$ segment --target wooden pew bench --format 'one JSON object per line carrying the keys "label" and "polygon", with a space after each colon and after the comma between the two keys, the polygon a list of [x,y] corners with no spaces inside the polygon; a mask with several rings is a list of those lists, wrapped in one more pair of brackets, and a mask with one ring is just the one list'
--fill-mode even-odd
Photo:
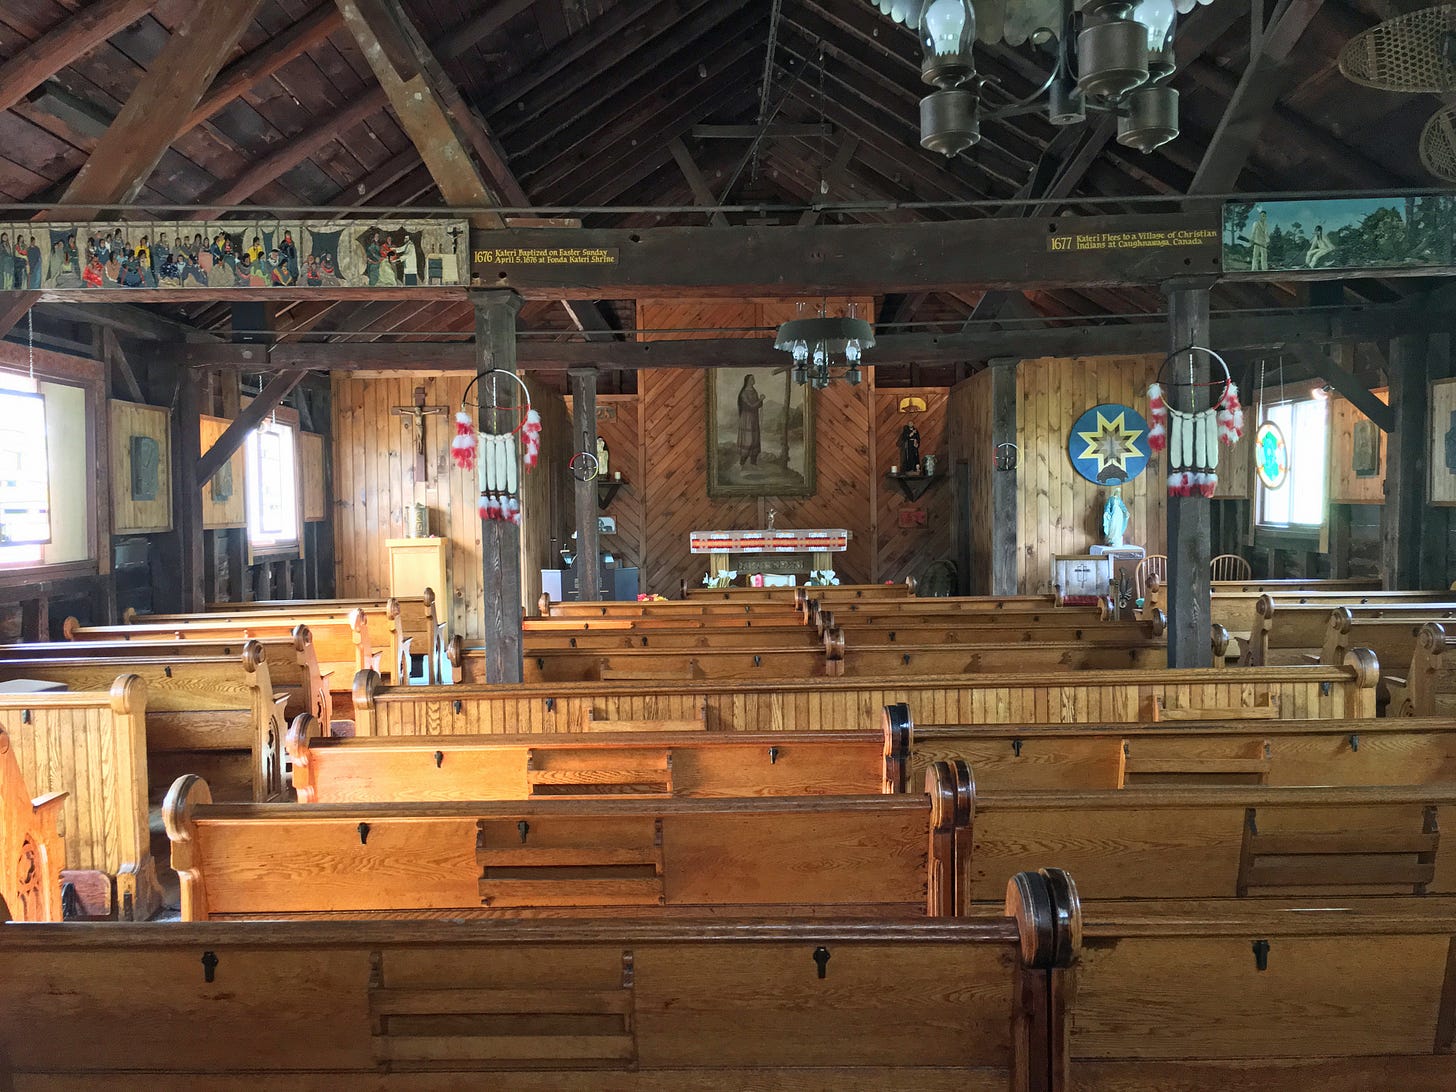
{"label": "wooden pew bench", "polygon": [[980,627],[995,626],[1018,628],[1048,626],[1072,629],[1114,624],[1095,608],[1063,607],[1041,604],[1032,609],[1011,608],[1007,609],[941,609],[937,606],[950,600],[920,600],[896,610],[880,610],[870,603],[860,610],[821,606],[811,601],[807,615],[808,623],[821,632],[834,627],[849,629],[859,627],[884,628],[897,627],[901,628],[967,626]]}
{"label": "wooden pew bench", "polygon": [[964,884],[974,899],[990,898],[1031,858],[1075,872],[1084,902],[1111,899],[1233,899],[1286,895],[1337,897],[1367,894],[1456,895],[1456,850],[1442,841],[1440,817],[1456,808],[1456,783],[1434,785],[1361,787],[1171,786],[1091,790],[978,790],[971,824],[974,838]]}
{"label": "wooden pew bench", "polygon": [[181,886],[182,918],[191,921],[221,918],[565,914],[791,915],[880,917],[955,916],[963,909],[955,886],[971,803],[969,776],[965,769],[940,764],[927,773],[926,794],[679,799],[592,799],[489,802],[318,804],[213,804],[205,781],[189,774],[168,791],[163,816]]}
{"label": "wooden pew bench", "polygon": [[1451,1051],[1450,1003],[1456,992],[1456,966],[1449,957],[1456,939],[1456,907],[1450,899],[1380,897],[1338,899],[1267,899],[1170,905],[1151,900],[1094,903],[1086,912],[1070,1042],[1073,1084],[1084,1092],[1293,1092],[1297,1090],[1417,1089],[1428,1092],[1456,1087],[1456,1056]]}
{"label": "wooden pew bench", "polygon": [[591,731],[595,721],[700,721],[711,731],[819,731],[874,723],[885,705],[903,701],[936,723],[1023,724],[1137,723],[1158,720],[1223,720],[1278,716],[1300,719],[1357,719],[1374,717],[1378,664],[1357,652],[1340,668],[1318,665],[1242,670],[1171,670],[922,677],[903,674],[884,680],[840,679],[674,682],[661,681],[386,687],[372,671],[357,676],[354,692],[355,731],[359,735],[447,735],[497,733],[529,734]]}
{"label": "wooden pew bench", "polygon": [[1273,786],[1343,785],[1420,785],[1456,782],[1456,725],[1443,718],[1345,721],[1194,722],[1175,729],[1121,725],[1050,726],[1038,725],[923,726],[912,723],[908,705],[887,706],[883,724],[888,790],[912,790],[923,782],[924,767],[935,761],[965,761],[974,772],[981,790],[1109,789],[1161,785],[1255,784]]}
{"label": "wooden pew bench", "polygon": [[1254,666],[1276,663],[1296,663],[1318,658],[1329,637],[1333,612],[1340,607],[1349,611],[1352,617],[1362,620],[1402,621],[1418,625],[1431,621],[1456,621],[1456,602],[1443,601],[1420,604],[1403,600],[1362,604],[1337,604],[1288,602],[1265,594],[1257,600],[1255,607],[1256,622],[1240,661],[1241,665]]}
{"label": "wooden pew bench", "polygon": [[62,873],[65,866],[65,848],[60,833],[61,813],[66,795],[64,791],[32,796],[15,755],[8,732],[0,726],[0,921],[40,922],[62,920]]}
{"label": "wooden pew bench", "polygon": [[383,599],[278,600],[244,603],[207,603],[205,612],[224,614],[236,612],[293,614],[304,616],[360,609],[366,612],[366,617],[379,614],[393,619],[401,641],[409,640],[409,654],[422,658],[426,670],[425,681],[430,684],[440,681],[439,670],[443,655],[444,623],[439,620],[435,591],[427,587],[420,596],[400,596]]}
{"label": "wooden pew bench", "polygon": [[730,627],[696,626],[679,629],[662,627],[646,629],[539,629],[536,623],[527,621],[523,635],[526,658],[536,651],[566,652],[574,649],[603,651],[640,648],[657,649],[756,648],[811,649],[821,646],[822,638],[811,628],[802,624],[783,626],[734,626]]}
{"label": "wooden pew bench", "polygon": [[124,920],[145,921],[161,906],[161,894],[150,849],[146,756],[147,687],[138,677],[122,674],[105,691],[0,695],[0,732],[4,732],[28,793],[62,794],[59,829],[63,836],[66,868],[92,877],[77,877],[76,890],[85,897],[80,913],[91,918],[115,914]]}
{"label": "wooden pew bench", "polygon": [[635,602],[615,601],[553,602],[544,594],[538,602],[538,617],[544,618],[577,619],[654,619],[755,617],[762,616],[788,624],[803,615],[792,602],[681,601]]}
{"label": "wooden pew bench", "polygon": [[128,612],[127,622],[132,630],[146,630],[150,634],[168,632],[169,628],[186,636],[214,637],[220,634],[241,633],[256,637],[287,635],[299,624],[311,628],[323,670],[344,678],[352,670],[371,667],[392,680],[407,681],[405,669],[412,645],[401,636],[397,623],[397,609],[391,601],[385,608],[374,610],[354,608],[342,610],[318,610],[310,612],[243,611],[173,615],[138,616]]}
{"label": "wooden pew bench", "polygon": [[[1267,594],[1283,599],[1304,599],[1315,602],[1315,597],[1325,599],[1332,606],[1359,602],[1364,596],[1393,594],[1408,595],[1412,593],[1386,593],[1378,579],[1357,578],[1348,580],[1290,578],[1286,579],[1240,581],[1212,581],[1211,588],[1215,612],[1213,618],[1232,629],[1248,633],[1253,623],[1252,609],[1259,596]],[[1160,610],[1166,614],[1168,608],[1166,583],[1153,576],[1145,592],[1143,611]]]}
{"label": "wooden pew bench", "polygon": [[252,1092],[258,1087],[386,1092],[487,1088],[516,1092],[672,1092],[676,1090],[999,1092],[1009,1089],[1069,1092],[1067,1040],[1082,925],[1073,885],[1055,872],[1018,878],[1001,915],[966,921],[719,920],[267,922],[177,924],[154,929],[66,925],[0,926],[0,1052],[17,1087],[90,1092],[144,1086],[152,1092]]}
{"label": "wooden pew bench", "polygon": [[332,721],[332,700],[328,682],[321,672],[312,642],[312,632],[305,626],[297,626],[290,637],[258,639],[233,637],[225,640],[150,640],[144,643],[132,641],[69,641],[0,645],[0,663],[17,660],[68,659],[124,659],[143,655],[149,658],[239,657],[250,639],[258,644],[267,662],[272,688],[289,696],[284,714],[289,721],[303,713],[311,713],[326,724]]}
{"label": "wooden pew bench", "polygon": [[903,582],[878,584],[804,585],[780,587],[745,587],[711,588],[703,586],[690,586],[685,579],[681,583],[681,599],[693,601],[712,600],[724,600],[732,602],[783,602],[799,604],[812,597],[828,602],[854,600],[899,601],[915,598],[916,581],[911,578]]}
{"label": "wooden pew bench", "polygon": [[[884,735],[868,731],[796,733],[586,733],[555,736],[470,736],[322,739],[317,720],[300,716],[291,727],[286,741],[293,766],[293,784],[300,803],[335,803],[561,799],[605,796],[728,797],[869,794],[884,791]],[[899,778],[896,791],[910,791],[908,782]]]}
{"label": "wooden pew bench", "polygon": [[[0,679],[30,679],[60,683],[75,692],[107,691],[120,673],[132,676],[145,685],[145,771],[157,804],[169,784],[183,772],[204,772],[223,799],[263,801],[280,797],[286,789],[284,773],[285,695],[274,691],[267,661],[257,642],[244,641],[240,655],[221,657],[137,655],[99,659],[0,660]],[[135,643],[129,646],[135,654],[147,646]]]}
{"label": "wooden pew bench", "polygon": [[1390,692],[1390,716],[1409,717],[1451,716],[1456,707],[1456,636],[1456,626],[1450,627],[1437,623],[1427,623],[1420,631],[1408,673],[1404,675],[1388,674],[1383,678]]}
{"label": "wooden pew bench", "polygon": [[953,617],[894,621],[861,621],[855,616],[840,616],[831,611],[820,611],[820,631],[839,628],[851,645],[926,644],[1000,644],[1080,642],[1095,644],[1159,643],[1165,638],[1165,627],[1142,621],[1112,621],[1087,624],[1049,622],[1013,624],[1003,619],[979,623],[961,621]]}

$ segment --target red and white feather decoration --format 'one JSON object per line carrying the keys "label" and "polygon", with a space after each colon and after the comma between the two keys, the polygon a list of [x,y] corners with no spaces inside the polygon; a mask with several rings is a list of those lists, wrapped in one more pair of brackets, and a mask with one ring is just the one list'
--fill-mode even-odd
{"label": "red and white feather decoration", "polygon": [[1167,487],[1170,496],[1212,498],[1217,490],[1218,445],[1232,446],[1242,437],[1244,426],[1243,412],[1236,385],[1229,383],[1217,406],[1200,412],[1186,413],[1169,407],[1161,386],[1155,382],[1148,390],[1150,410],[1149,448],[1155,452],[1167,452],[1169,468]]}

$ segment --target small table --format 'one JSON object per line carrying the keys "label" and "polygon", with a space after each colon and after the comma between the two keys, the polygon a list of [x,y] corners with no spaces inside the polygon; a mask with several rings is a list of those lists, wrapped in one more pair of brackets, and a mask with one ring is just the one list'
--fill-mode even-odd
{"label": "small table", "polygon": [[694,554],[708,554],[710,578],[727,571],[748,569],[754,572],[807,574],[811,571],[833,572],[832,554],[846,551],[851,532],[844,529],[766,530],[697,531],[690,533],[690,551]]}

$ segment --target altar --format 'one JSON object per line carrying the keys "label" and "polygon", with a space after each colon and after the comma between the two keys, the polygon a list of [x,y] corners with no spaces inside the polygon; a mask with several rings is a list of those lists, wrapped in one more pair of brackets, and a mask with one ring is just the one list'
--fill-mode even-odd
{"label": "altar", "polygon": [[697,531],[690,533],[690,549],[693,554],[708,554],[710,580],[726,572],[736,572],[743,575],[809,576],[810,572],[833,573],[833,554],[847,551],[850,532],[843,529],[767,530]]}

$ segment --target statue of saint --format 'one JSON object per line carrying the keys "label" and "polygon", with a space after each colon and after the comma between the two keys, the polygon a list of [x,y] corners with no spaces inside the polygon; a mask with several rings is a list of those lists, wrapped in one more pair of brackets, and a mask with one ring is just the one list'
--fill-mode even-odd
{"label": "statue of saint", "polygon": [[921,437],[917,428],[911,423],[905,425],[901,432],[898,442],[900,453],[900,473],[905,474],[917,474],[920,469],[920,447]]}
{"label": "statue of saint", "polygon": [[1116,485],[1110,492],[1103,510],[1102,527],[1106,545],[1115,548],[1125,546],[1125,536],[1129,525],[1130,511],[1120,497],[1121,487]]}
{"label": "statue of saint", "polygon": [[598,436],[596,440],[596,456],[598,464],[598,474],[601,479],[609,479],[609,454],[607,445],[603,437]]}

